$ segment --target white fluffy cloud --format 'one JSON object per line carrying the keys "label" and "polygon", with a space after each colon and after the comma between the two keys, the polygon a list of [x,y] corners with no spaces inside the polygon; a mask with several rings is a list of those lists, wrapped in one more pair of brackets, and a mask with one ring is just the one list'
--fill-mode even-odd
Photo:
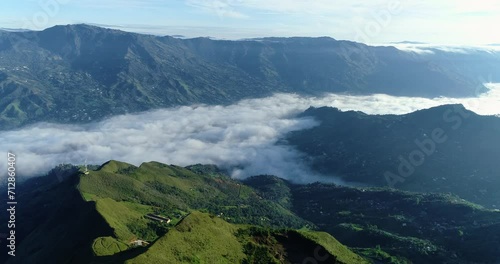
{"label": "white fluffy cloud", "polygon": [[[62,163],[83,164],[86,160],[91,164],[99,164],[112,159],[123,161],[138,165],[146,161],[157,161],[169,164],[188,165],[197,163],[214,164],[231,169],[233,176],[239,178],[259,174],[273,174],[299,182],[307,182],[325,179],[312,173],[301,161],[301,154],[289,146],[276,143],[288,132],[308,128],[316,125],[316,121],[308,118],[296,118],[296,115],[311,106],[334,106],[344,110],[357,110],[372,114],[402,114],[439,105],[453,103],[462,103],[468,108],[478,113],[487,115],[500,114],[500,89],[492,84],[490,93],[477,98],[454,99],[446,98],[428,99],[382,95],[354,96],[330,94],[320,98],[307,97],[291,94],[278,94],[269,98],[245,100],[233,105],[225,106],[188,106],[159,110],[137,114],[117,116],[98,123],[86,125],[60,125],[43,123],[14,131],[0,132],[0,144],[2,152],[13,151],[17,156],[17,167],[20,177],[43,174],[56,165]],[[0,162],[0,171],[2,176],[6,175],[6,162]]]}

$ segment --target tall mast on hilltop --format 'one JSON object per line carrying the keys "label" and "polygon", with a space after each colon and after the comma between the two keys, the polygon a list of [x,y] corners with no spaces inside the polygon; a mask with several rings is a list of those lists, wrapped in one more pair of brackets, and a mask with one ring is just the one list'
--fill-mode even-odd
{"label": "tall mast on hilltop", "polygon": [[89,173],[87,165],[87,158],[85,161],[84,170],[84,174],[86,175],[90,174]]}

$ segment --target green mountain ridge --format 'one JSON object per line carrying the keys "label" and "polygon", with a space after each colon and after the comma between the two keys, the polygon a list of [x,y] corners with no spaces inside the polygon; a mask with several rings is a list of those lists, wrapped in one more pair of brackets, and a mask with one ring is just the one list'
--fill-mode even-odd
{"label": "green mountain ridge", "polygon": [[[212,263],[216,260],[220,263],[301,263],[308,260],[324,263],[493,263],[500,261],[499,248],[500,214],[451,195],[412,193],[387,189],[342,187],[330,184],[295,185],[274,176],[255,176],[240,182],[229,178],[214,166],[196,165],[185,168],[150,161],[138,166],[116,161],[110,161],[86,174],[77,171],[71,166],[59,167],[46,176],[31,179],[21,184],[22,194],[18,199],[20,206],[17,213],[17,257],[1,260],[10,263]],[[169,223],[152,220],[146,215],[154,215],[172,219]],[[138,240],[147,241],[149,245],[136,247],[131,243]]]}
{"label": "green mountain ridge", "polygon": [[[44,177],[27,181],[34,188],[19,200],[27,206],[20,209],[19,225],[28,229],[18,231],[20,244],[16,258],[9,259],[6,263],[46,263],[51,260],[60,263],[143,263],[145,258],[150,263],[213,263],[216,259],[220,263],[286,263],[299,262],[313,254],[318,247],[331,257],[326,263],[357,263],[365,261],[325,233],[316,233],[312,231],[296,231],[282,228],[312,226],[308,222],[301,219],[287,209],[258,197],[251,188],[244,186],[224,175],[199,175],[183,167],[170,166],[154,162],[145,163],[138,167],[117,161],[109,161],[87,175],[78,173],[68,177],[61,183],[51,183]],[[146,218],[148,214],[162,215],[171,219],[170,223],[162,223]],[[131,243],[138,240],[148,241],[152,246],[134,248]],[[296,243],[307,244],[311,247],[297,251]],[[194,170],[213,169],[209,166],[190,166]],[[251,225],[256,223],[268,228],[261,228]],[[199,213],[198,209],[212,214]],[[34,208],[49,208],[40,211]],[[54,243],[46,244],[47,239]],[[324,244],[325,240],[333,243]],[[51,193],[45,196],[42,192]],[[32,210],[37,211],[33,216]]]}
{"label": "green mountain ridge", "polygon": [[137,34],[85,25],[54,26],[42,31],[12,32],[0,31],[0,129],[6,130],[41,121],[63,123],[86,123],[114,115],[159,108],[200,103],[209,104],[229,104],[245,98],[260,98],[279,92],[293,92],[312,95],[320,95],[326,92],[344,92],[356,94],[386,93],[396,95],[434,97],[439,96],[474,96],[487,90],[476,78],[485,74],[492,77],[490,81],[500,80],[500,55],[491,53],[457,54],[435,51],[435,56],[431,57],[400,51],[392,47],[374,47],[347,41],[338,41],[331,38],[270,38],[235,41],[212,40],[206,38],[184,39]]}
{"label": "green mountain ridge", "polygon": [[444,105],[403,115],[368,115],[361,112],[345,111],[327,107],[311,108],[301,115],[316,118],[320,125],[310,129],[293,132],[287,136],[287,143],[294,146],[308,157],[308,163],[316,170],[326,175],[336,175],[348,182],[355,182],[365,184],[369,186],[392,187],[405,190],[423,192],[453,193],[463,198],[491,208],[500,207],[500,197],[496,189],[500,184],[498,156],[500,155],[500,118],[492,116],[480,116],[460,105]]}

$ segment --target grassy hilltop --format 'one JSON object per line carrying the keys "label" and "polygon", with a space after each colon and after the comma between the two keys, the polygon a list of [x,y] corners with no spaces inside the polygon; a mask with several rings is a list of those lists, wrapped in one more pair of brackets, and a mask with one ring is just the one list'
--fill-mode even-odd
{"label": "grassy hilltop", "polygon": [[[198,165],[185,168],[152,162],[144,163],[139,167],[111,160],[87,175],[79,172],[68,176],[60,183],[49,176],[33,179],[23,184],[26,191],[20,200],[25,206],[19,210],[20,226],[24,227],[19,238],[18,258],[9,259],[6,263],[45,263],[50,260],[59,263],[215,263],[271,263],[296,263],[320,253],[322,258],[327,255],[323,263],[362,263],[367,261],[336,241],[330,234],[309,230],[315,225],[297,216],[288,208],[259,196],[253,189],[222,174],[215,167]],[[170,223],[156,221],[146,218],[147,214],[159,215],[171,219]],[[147,242],[142,246],[134,246],[133,242],[139,240]]]}
{"label": "grassy hilltop", "polygon": [[[20,185],[19,207],[16,220],[17,257],[8,259],[1,255],[0,262],[13,263],[300,263],[308,260],[320,263],[497,263],[500,259],[500,211],[489,210],[449,194],[433,194],[415,193],[379,188],[352,188],[326,184],[295,185],[274,176],[255,176],[242,181],[232,179],[214,166],[198,165],[183,167],[150,162],[136,166],[116,161],[110,161],[86,174],[71,166],[60,166],[46,176],[30,179]],[[149,219],[148,214],[171,219],[169,223]]]}

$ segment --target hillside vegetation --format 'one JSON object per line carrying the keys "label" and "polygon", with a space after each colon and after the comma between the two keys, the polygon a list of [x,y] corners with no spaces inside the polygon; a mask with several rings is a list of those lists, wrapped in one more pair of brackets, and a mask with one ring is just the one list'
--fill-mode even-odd
{"label": "hillside vegetation", "polygon": [[[19,209],[20,226],[17,240],[22,242],[18,248],[20,258],[10,258],[6,263],[46,263],[52,261],[59,263],[262,263],[295,263],[314,255],[315,249],[324,250],[324,255],[329,257],[321,263],[361,263],[365,261],[329,235],[312,231],[295,231],[289,228],[304,228],[314,226],[297,216],[286,208],[272,201],[263,199],[251,188],[231,179],[212,166],[195,165],[185,168],[152,162],[145,163],[138,167],[117,161],[110,161],[86,175],[75,170],[70,166],[63,166],[52,171],[48,176],[32,179],[23,184],[26,191],[20,200],[25,206]],[[168,218],[169,222],[156,221],[147,217],[149,215]],[[70,174],[62,178],[62,182],[55,181],[52,177],[61,176],[65,170]]]}
{"label": "hillside vegetation", "polygon": [[239,226],[228,223],[218,217],[208,215],[197,212],[193,212],[185,218],[174,228],[161,238],[143,254],[126,262],[127,264],[140,263],[301,263],[309,258],[314,258],[316,250],[319,257],[319,263],[369,263],[348,249],[326,233],[307,232],[288,230],[272,230],[250,226]]}
{"label": "hillside vegetation", "polygon": [[244,98],[267,96],[277,92],[294,92],[317,95],[326,92],[346,92],[358,94],[383,93],[397,95],[434,97],[439,96],[475,96],[480,92],[487,91],[477,76],[491,76],[491,82],[500,81],[500,54],[483,51],[468,53],[453,53],[434,50],[432,55],[404,52],[392,47],[371,47],[363,44],[326,38],[270,38],[234,41],[213,40],[206,38],[184,39],[137,34],[85,25],[54,26],[42,31],[10,32],[0,31],[0,129],[10,129],[40,121],[63,123],[78,123],[95,121],[108,116],[164,107],[199,103],[212,104],[229,104]]}
{"label": "hillside vegetation", "polygon": [[489,210],[450,194],[431,194],[407,192],[383,188],[352,188],[328,184],[295,185],[273,176],[258,176],[244,180],[245,184],[251,186],[264,196],[271,197],[278,197],[285,193],[289,193],[287,198],[293,201],[293,212],[318,226],[318,228],[331,234],[342,243],[348,246],[356,252],[368,258],[385,263],[496,263],[500,261],[500,210]]}
{"label": "hillside vegetation", "polygon": [[500,118],[493,116],[480,116],[466,109],[461,105],[446,105],[403,115],[368,115],[360,112],[348,111],[344,112],[334,108],[325,107],[309,109],[302,115],[312,117],[319,121],[320,125],[310,129],[291,133],[287,138],[289,143],[308,156],[307,160],[314,169],[326,175],[334,175],[348,182],[362,183],[361,185],[388,187],[420,192],[452,193],[466,199],[493,209],[500,208],[500,194],[495,187],[500,185],[498,156],[500,156]]}
{"label": "hillside vegetation", "polygon": [[[214,166],[196,165],[185,168],[153,162],[144,163],[138,166],[116,161],[110,161],[85,175],[71,166],[61,166],[53,170],[48,176],[30,179],[22,184],[23,192],[18,201],[23,205],[18,212],[19,225],[17,236],[19,258],[1,259],[7,263],[271,263],[301,263],[305,261],[321,263],[497,263],[500,259],[500,211],[489,210],[451,195],[426,194],[397,191],[392,189],[352,188],[326,184],[295,185],[274,176],[255,176],[241,182],[231,179]],[[171,221],[157,221],[161,218]]]}

